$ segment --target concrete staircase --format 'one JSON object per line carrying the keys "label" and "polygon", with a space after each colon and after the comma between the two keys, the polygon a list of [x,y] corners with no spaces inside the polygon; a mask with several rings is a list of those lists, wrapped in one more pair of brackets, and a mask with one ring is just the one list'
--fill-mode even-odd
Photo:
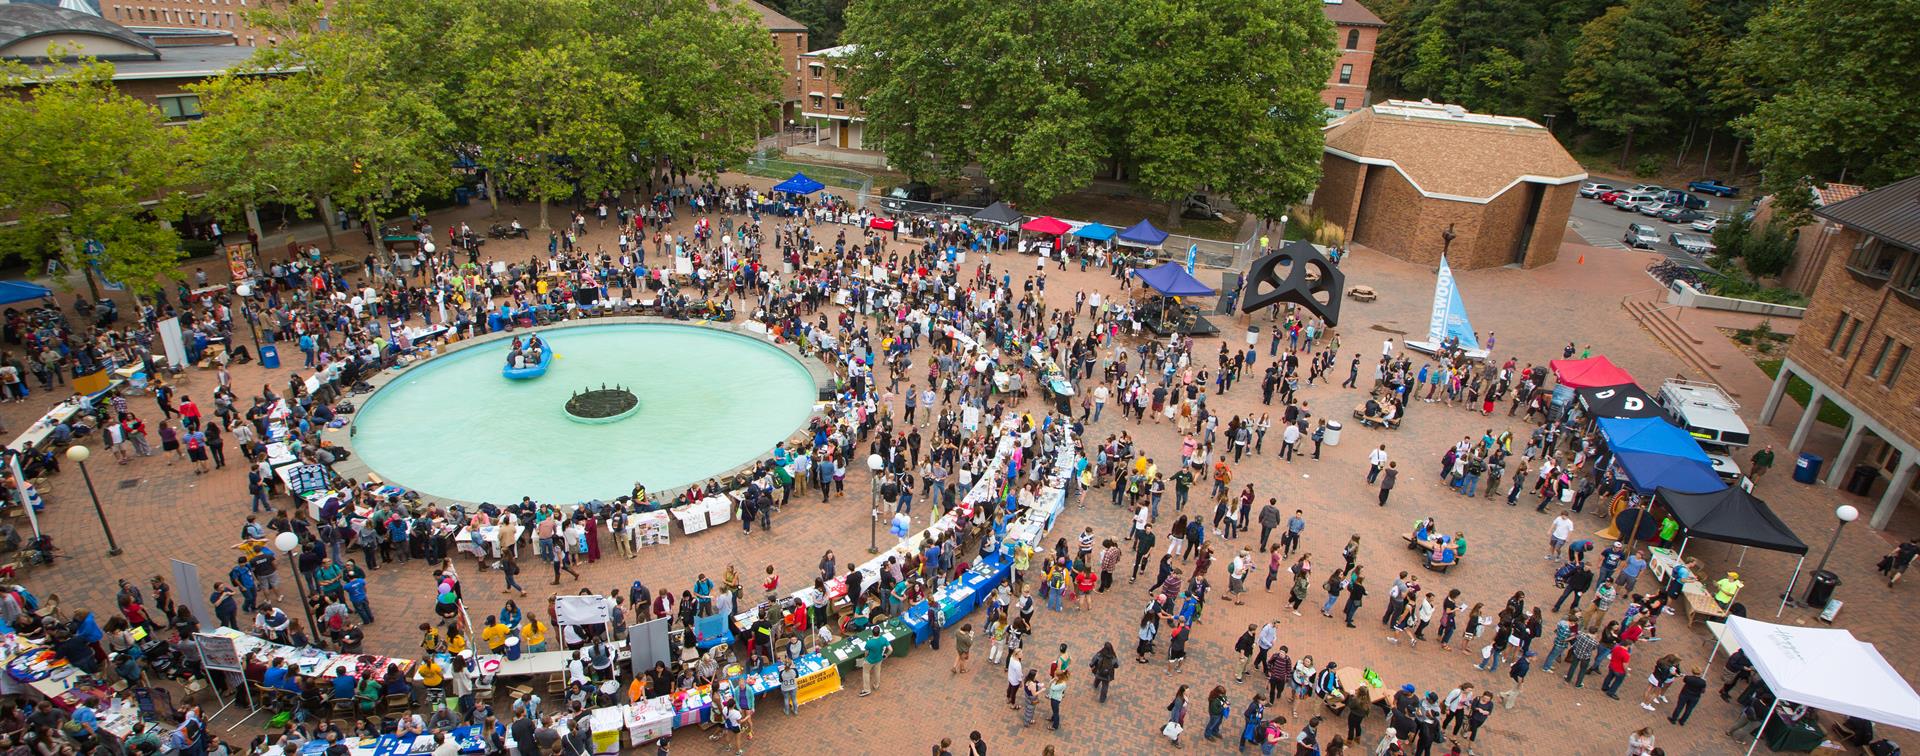
{"label": "concrete staircase", "polygon": [[[1665,302],[1648,301],[1641,292],[1622,298],[1621,304],[1631,317],[1650,333],[1658,343],[1677,355],[1692,368],[1708,378],[1719,382],[1717,373],[1723,366],[1705,356],[1698,347],[1705,342],[1690,333],[1673,318]],[[1729,394],[1737,397],[1737,393],[1727,388]]]}

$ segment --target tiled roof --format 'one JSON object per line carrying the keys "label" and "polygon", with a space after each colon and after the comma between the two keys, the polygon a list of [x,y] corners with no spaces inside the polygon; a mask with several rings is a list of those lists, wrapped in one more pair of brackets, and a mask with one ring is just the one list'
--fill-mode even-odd
{"label": "tiled roof", "polygon": [[1356,0],[1323,0],[1323,13],[1337,25],[1383,27],[1387,24]]}
{"label": "tiled roof", "polygon": [[1522,180],[1557,185],[1583,180],[1588,176],[1578,162],[1565,151],[1549,131],[1526,119],[1477,115],[1446,106],[1412,102],[1391,101],[1354,112],[1330,124],[1325,131],[1326,149],[1330,154],[1368,164],[1394,167],[1426,196],[1473,202],[1488,202]]}
{"label": "tiled roof", "polygon": [[1859,195],[1866,191],[1865,187],[1858,185],[1832,183],[1814,189],[1817,204],[1821,206],[1831,205]]}
{"label": "tiled roof", "polygon": [[739,0],[753,14],[758,18],[761,25],[767,30],[773,32],[808,32],[808,27],[801,23],[753,0]]}
{"label": "tiled roof", "polygon": [[1867,234],[1909,249],[1920,250],[1920,176],[1916,176],[1813,210],[1815,215],[1855,229]]}

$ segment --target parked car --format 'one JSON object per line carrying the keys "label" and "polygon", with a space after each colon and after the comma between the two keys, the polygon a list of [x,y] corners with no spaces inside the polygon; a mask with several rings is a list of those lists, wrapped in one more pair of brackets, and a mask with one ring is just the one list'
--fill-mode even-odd
{"label": "parked car", "polygon": [[1595,182],[1587,182],[1581,186],[1578,192],[1578,196],[1585,198],[1595,198],[1603,194],[1614,190],[1616,188],[1608,184]]}
{"label": "parked car", "polygon": [[1671,223],[1688,223],[1707,216],[1698,210],[1682,207],[1670,206],[1658,216]]}
{"label": "parked car", "polygon": [[1624,189],[1613,189],[1601,193],[1596,196],[1596,199],[1605,204],[1611,204],[1619,197],[1627,193]]}
{"label": "parked car", "polygon": [[1690,208],[1705,208],[1708,204],[1706,200],[1690,193],[1678,190],[1669,190],[1660,194],[1660,200],[1671,205],[1677,205]]}
{"label": "parked car", "polygon": [[1644,224],[1635,223],[1629,225],[1623,237],[1623,242],[1632,248],[1652,249],[1662,240],[1659,232],[1652,227]]}
{"label": "parked car", "polygon": [[1638,184],[1627,190],[1632,193],[1648,193],[1657,195],[1668,191],[1665,187],[1654,184]]}
{"label": "parked car", "polygon": [[1732,197],[1737,195],[1739,191],[1738,187],[1727,185],[1716,179],[1702,179],[1689,182],[1688,190],[1720,197]]}
{"label": "parked car", "polygon": [[1710,233],[1716,230],[1721,221],[1716,217],[1702,217],[1692,222],[1690,226],[1694,231]]}
{"label": "parked car", "polygon": [[1670,234],[1668,239],[1670,243],[1684,251],[1693,254],[1703,256],[1712,254],[1717,248],[1709,238],[1703,235],[1679,232],[1676,231]]}
{"label": "parked car", "polygon": [[1626,211],[1637,210],[1640,205],[1647,202],[1656,201],[1656,196],[1650,193],[1636,192],[1618,196],[1612,203],[1616,209]]}
{"label": "parked car", "polygon": [[1674,206],[1658,200],[1654,200],[1640,204],[1636,209],[1640,214],[1652,217],[1658,217],[1661,213]]}

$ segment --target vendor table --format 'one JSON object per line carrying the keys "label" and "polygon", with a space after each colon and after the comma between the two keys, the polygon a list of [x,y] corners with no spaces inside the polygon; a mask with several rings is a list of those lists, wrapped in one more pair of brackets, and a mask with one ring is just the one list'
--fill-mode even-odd
{"label": "vendor table", "polygon": [[1377,705],[1388,701],[1392,695],[1392,691],[1389,685],[1370,686],[1365,682],[1363,669],[1358,667],[1348,667],[1337,670],[1336,676],[1339,680],[1343,691],[1350,695],[1362,687],[1367,687],[1369,696],[1372,702]]}
{"label": "vendor table", "polygon": [[[42,444],[50,435],[54,426],[70,420],[92,404],[86,400],[69,400],[56,405],[39,419],[34,421],[26,430],[8,444],[8,448],[17,451],[28,451]],[[120,382],[116,381],[110,387]]]}

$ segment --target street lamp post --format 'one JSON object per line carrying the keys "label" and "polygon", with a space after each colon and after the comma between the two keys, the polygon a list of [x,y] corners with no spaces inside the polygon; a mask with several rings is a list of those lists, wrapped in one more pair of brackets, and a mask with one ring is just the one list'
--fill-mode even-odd
{"label": "street lamp post", "polygon": [[870,454],[866,461],[870,474],[870,487],[871,491],[870,506],[870,537],[869,554],[877,554],[877,523],[880,513],[878,506],[878,496],[880,484],[880,474],[886,465],[880,454]]}
{"label": "street lamp post", "polygon": [[1838,521],[1829,544],[1814,571],[1816,573],[1823,570],[1836,546],[1841,532],[1845,525],[1857,519],[1859,514],[1858,510],[1854,506],[1843,504],[1836,508],[1835,515]]}
{"label": "street lamp post", "polygon": [[1284,247],[1286,243],[1286,234],[1290,218],[1288,214],[1283,214],[1280,218],[1281,225],[1280,232],[1280,245]]}
{"label": "street lamp post", "polygon": [[89,448],[83,445],[74,445],[69,447],[65,453],[68,459],[79,465],[93,506],[109,545],[108,556],[118,556],[123,552],[117,545],[86,465],[91,453]]}
{"label": "street lamp post", "polygon": [[241,299],[241,312],[242,318],[248,325],[254,348],[254,360],[259,360],[260,343],[255,322],[255,313],[251,301],[252,289],[250,284],[242,283],[236,287],[235,292]]}
{"label": "street lamp post", "polygon": [[317,634],[319,631],[304,589],[305,577],[298,568],[298,558],[296,553],[300,546],[300,541],[297,533],[283,532],[275,537],[274,544],[287,558],[287,563],[293,573],[297,591],[310,634]]}

